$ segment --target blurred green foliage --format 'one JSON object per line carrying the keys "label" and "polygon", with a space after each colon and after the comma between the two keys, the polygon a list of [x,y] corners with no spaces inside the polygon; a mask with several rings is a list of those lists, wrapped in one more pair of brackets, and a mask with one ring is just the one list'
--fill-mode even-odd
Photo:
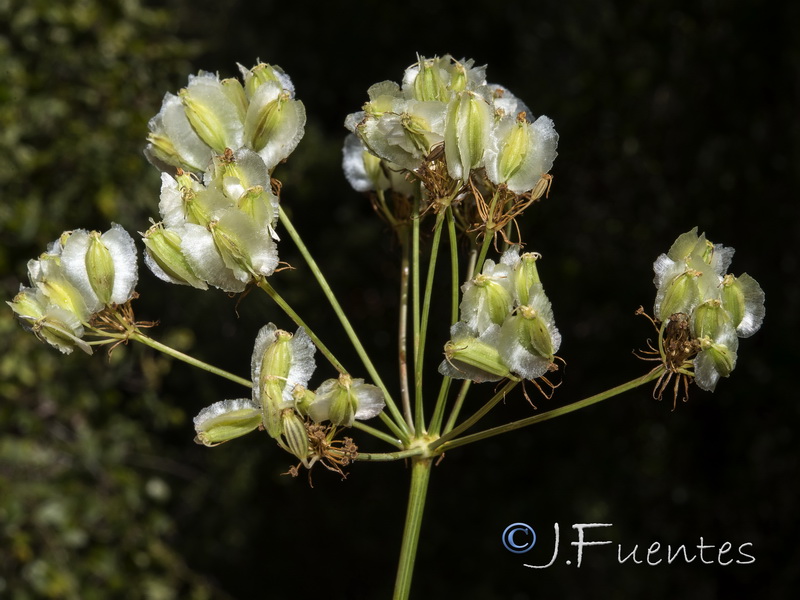
{"label": "blurred green foliage", "polygon": [[[157,440],[152,434],[186,418],[181,411],[159,402],[152,390],[158,388],[158,376],[145,382],[125,348],[114,353],[111,362],[78,358],[67,364],[56,353],[44,352],[36,338],[16,336],[18,325],[5,317],[0,323],[0,336],[15,341],[14,352],[0,356],[0,421],[3,431],[0,447],[0,584],[4,599],[44,598],[99,599],[114,597],[165,599],[184,597],[211,598],[206,582],[188,569],[170,541],[176,527],[166,508],[171,492]],[[122,407],[131,396],[131,386],[141,387],[134,406]],[[151,365],[152,374],[165,370],[163,365]]]}
{"label": "blurred green foliage", "polygon": [[[118,349],[111,358],[62,357],[23,332],[7,309],[0,311],[0,336],[5,346],[0,362],[0,597],[16,600],[31,598],[210,598],[214,588],[190,570],[172,544],[175,522],[166,509],[172,490],[165,475],[156,431],[166,431],[187,419],[183,412],[157,400],[159,379],[168,365]],[[200,44],[175,38],[171,12],[144,6],[136,0],[73,0],[57,2],[4,0],[0,1],[0,177],[1,286],[3,298],[11,298],[24,275],[25,259],[35,256],[65,228],[108,227],[109,219],[142,228],[155,202],[158,179],[140,155],[146,124],[172,80],[184,77]]]}
{"label": "blurred green foliage", "polygon": [[10,268],[9,253],[21,245],[41,247],[67,228],[105,226],[110,219],[137,225],[144,207],[152,208],[153,188],[159,178],[141,158],[143,129],[164,91],[190,68],[187,59],[198,52],[199,44],[179,40],[173,35],[171,13],[142,6],[138,0],[116,0],[109,2],[86,0],[48,1],[1,0],[0,5],[0,74],[0,147],[4,152],[0,167],[0,187],[3,191],[0,220],[5,242],[0,252],[0,270]]}

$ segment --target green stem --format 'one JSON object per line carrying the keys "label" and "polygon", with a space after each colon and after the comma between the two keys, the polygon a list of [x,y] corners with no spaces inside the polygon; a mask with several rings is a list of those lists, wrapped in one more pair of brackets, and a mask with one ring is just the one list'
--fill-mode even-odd
{"label": "green stem", "polygon": [[499,195],[496,191],[492,198],[486,224],[484,230],[484,236],[479,256],[474,269],[475,273],[480,273],[482,269],[489,248],[494,238],[495,233],[493,217],[499,196]]}
{"label": "green stem", "polygon": [[363,431],[366,433],[384,441],[398,448],[404,448],[402,441],[384,432],[358,421],[353,422],[353,428]]}
{"label": "green stem", "polygon": [[382,462],[402,460],[419,456],[425,452],[424,448],[420,447],[413,448],[396,452],[382,453],[358,453],[354,460],[366,462]]}
{"label": "green stem", "polygon": [[172,357],[216,375],[220,376],[229,380],[247,387],[252,388],[252,381],[239,377],[224,370],[194,358],[170,347],[147,336],[139,331],[135,330],[130,333],[129,338],[148,346]]}
{"label": "green stem", "polygon": [[580,401],[537,415],[456,439],[442,441],[444,436],[430,445],[428,449],[440,452],[445,452],[461,446],[544,421],[576,411],[651,382],[659,378],[664,373],[664,369],[661,365],[645,375]]}
{"label": "green stem", "polygon": [[[505,234],[503,238],[502,248],[504,253],[509,247],[510,243],[505,240],[510,240],[512,235],[514,232],[514,220],[512,219],[506,224],[505,229]],[[508,199],[505,209],[509,211],[512,207],[513,203],[513,199]],[[521,239],[518,241],[521,242]]]}
{"label": "green stem", "polygon": [[450,244],[451,270],[451,325],[458,321],[459,311],[459,293],[460,289],[459,268],[459,258],[457,232],[455,226],[455,220],[453,214],[452,207],[448,207],[447,210],[448,235]]}
{"label": "green stem", "polygon": [[410,492],[397,575],[393,596],[393,600],[407,600],[409,596],[423,515],[426,496],[430,478],[431,458],[413,458]]}
{"label": "green stem", "polygon": [[470,281],[473,277],[475,273],[475,269],[477,258],[478,251],[477,250],[477,246],[473,244],[470,250],[468,257],[467,266],[464,280],[465,282]]}
{"label": "green stem", "polygon": [[379,415],[379,417],[382,421],[391,431],[396,437],[402,440],[407,440],[405,431],[401,429],[397,423],[383,410]]}
{"label": "green stem", "polygon": [[411,273],[412,279],[411,291],[412,297],[412,317],[413,339],[414,361],[415,366],[418,362],[420,327],[420,282],[419,278],[420,254],[420,203],[419,198],[415,195],[414,199],[411,219],[412,223]]}
{"label": "green stem", "polygon": [[444,433],[446,434],[450,432],[455,426],[456,421],[459,415],[467,394],[472,383],[472,380],[464,380],[455,402],[451,413],[445,426]]}
{"label": "green stem", "polygon": [[439,393],[432,418],[428,430],[430,435],[434,437],[439,435],[439,434],[444,416],[444,412],[452,380],[449,376],[443,376]]}
{"label": "green stem", "polygon": [[282,207],[279,207],[280,220],[301,253],[308,266],[311,270],[338,318],[348,337],[373,381],[382,390],[388,408],[398,425],[405,433],[404,437],[408,437],[409,433],[408,426],[360,341],[323,274],[288,217]]}
{"label": "green stem", "polygon": [[446,442],[454,438],[463,432],[469,429],[491,410],[495,405],[505,398],[506,394],[512,390],[519,382],[519,379],[511,379],[496,394],[477,411],[462,423],[429,445],[429,449],[432,451]]}
{"label": "green stem", "polygon": [[663,343],[664,339],[664,333],[669,320],[667,319],[663,321],[663,322],[659,330],[658,344],[659,348],[659,352],[661,357],[662,363],[666,364],[666,355],[664,349]]}
{"label": "green stem", "polygon": [[398,352],[400,387],[401,401],[406,420],[409,428],[413,428],[413,419],[410,396],[408,368],[408,317],[410,264],[409,253],[409,230],[407,226],[397,230],[401,248],[400,283],[398,338]]}
{"label": "green stem", "polygon": [[[448,206],[446,213],[450,246],[451,268],[451,325],[458,321],[459,303],[459,291],[460,287],[457,236],[452,208]],[[449,391],[451,383],[451,377],[443,377],[439,394],[429,428],[430,433],[435,436],[439,434]]]}
{"label": "green stem", "polygon": [[270,297],[292,320],[297,326],[302,327],[320,351],[328,360],[339,373],[348,373],[344,367],[327,347],[306,323],[271,285],[265,278],[259,278],[257,286],[267,293]]}
{"label": "green stem", "polygon": [[385,194],[383,190],[377,190],[376,194],[378,201],[378,210],[382,215],[389,223],[395,229],[397,225],[397,221],[396,219],[387,205],[385,197]]}
{"label": "green stem", "polygon": [[[303,327],[309,336],[321,352],[340,373],[348,373],[345,369],[332,353],[308,326],[302,319],[274,289],[263,277],[258,283],[259,287],[267,293],[286,313],[297,325]],[[402,429],[385,413],[381,411],[380,416],[383,421],[396,436],[404,440],[408,438],[404,429]]]}
{"label": "green stem", "polygon": [[440,212],[437,217],[434,229],[434,235],[432,243],[422,307],[421,322],[415,361],[415,428],[417,435],[423,434],[425,426],[424,421],[423,390],[423,369],[425,346],[427,334],[433,285],[444,217],[444,213]]}

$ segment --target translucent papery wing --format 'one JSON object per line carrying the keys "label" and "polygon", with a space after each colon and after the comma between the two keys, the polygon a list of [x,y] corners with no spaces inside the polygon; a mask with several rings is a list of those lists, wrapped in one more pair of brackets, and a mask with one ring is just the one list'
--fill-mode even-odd
{"label": "translucent papery wing", "polygon": [[406,138],[406,133],[401,124],[401,116],[396,114],[384,114],[379,118],[369,117],[357,128],[364,142],[374,154],[407,170],[414,170],[422,163],[423,152],[415,148]]}
{"label": "translucent papery wing", "polygon": [[359,125],[365,120],[366,114],[364,111],[357,111],[357,112],[348,114],[345,119],[344,124],[345,128],[349,131],[355,134],[357,133]]}
{"label": "translucent papery wing", "polygon": [[665,280],[673,277],[684,270],[684,267],[681,265],[676,269],[677,262],[669,257],[667,254],[661,254],[656,260],[653,265],[653,268],[655,275],[653,282],[657,288],[661,288]]}
{"label": "translucent papery wing", "polygon": [[183,285],[190,285],[188,282],[177,279],[165,271],[152,256],[148,248],[144,254],[144,261],[149,270],[159,279],[168,283]]}
{"label": "translucent papery wing", "polygon": [[[561,342],[561,336],[555,324],[551,303],[544,293],[541,283],[530,286],[528,307],[521,307],[514,315],[507,317],[500,330],[498,345],[501,356],[513,372],[526,379],[534,379],[542,376],[548,371]],[[523,315],[530,309],[535,316],[529,319]]]}
{"label": "translucent papery wing", "polygon": [[426,132],[429,147],[436,143],[443,141],[445,132],[446,123],[447,107],[444,103],[432,101],[424,101],[410,100],[405,103],[405,112],[420,123]]}
{"label": "translucent papery wing", "polygon": [[490,133],[488,145],[486,149],[484,158],[486,174],[491,181],[496,184],[505,183],[500,172],[500,155],[501,149],[505,147],[509,136],[512,130],[516,125],[516,119],[506,116],[494,123]]}
{"label": "translucent papery wing", "polygon": [[144,262],[155,276],[166,282],[182,285],[189,285],[205,291],[208,287],[204,281],[197,277],[189,265],[181,249],[181,238],[174,229],[167,230],[160,224],[150,229],[143,238],[146,249],[144,253]]}
{"label": "translucent papery wing", "polygon": [[64,354],[70,354],[75,346],[90,356],[93,352],[91,346],[81,339],[84,333],[84,329],[77,317],[69,311],[50,304],[45,311],[44,317],[36,334],[41,339],[55,347]]}
{"label": "translucent papery wing", "polygon": [[260,405],[248,398],[242,398],[219,401],[205,408],[192,420],[197,434],[195,441],[207,446],[214,446],[247,434],[258,428],[262,422],[263,414]]}
{"label": "translucent papery wing", "polygon": [[745,273],[736,279],[741,286],[745,302],[745,311],[743,317],[736,330],[738,336],[744,338],[752,336],[755,332],[759,330],[763,322],[765,315],[765,295],[761,287],[755,279]]}
{"label": "translucent papery wing", "polygon": [[[300,326],[289,342],[289,346],[291,355],[289,368],[282,394],[282,399],[290,406],[294,405],[293,389],[298,385],[306,387],[316,367],[314,357],[316,347],[304,329]],[[273,323],[269,323],[260,329],[256,338],[251,359],[251,373],[254,386],[254,391],[258,391],[262,365],[262,360],[269,347],[276,342],[278,329]]]}
{"label": "translucent papery wing", "polygon": [[112,224],[112,228],[101,236],[102,241],[108,249],[114,265],[114,282],[110,301],[117,304],[123,304],[129,300],[133,294],[138,279],[137,252],[133,239],[124,228],[117,224]]}
{"label": "translucent papery wing", "polygon": [[[656,281],[660,281],[658,288],[654,305],[654,313],[657,318],[664,320],[674,313],[682,313],[689,314],[702,300],[700,290],[695,277],[686,274],[687,268],[684,262],[674,262],[662,254],[653,266],[656,271]],[[663,314],[665,309],[669,309],[670,314]]]}
{"label": "translucent papery wing", "polygon": [[720,374],[715,367],[715,363],[709,351],[702,351],[694,358],[694,364],[695,382],[700,388],[706,391],[714,391],[720,377]]}
{"label": "translucent papery wing", "polygon": [[260,406],[252,401],[249,397],[239,399],[230,399],[217,402],[203,409],[194,417],[193,422],[197,428],[207,421],[224,415],[227,413],[232,413],[240,411],[260,411]]}
{"label": "translucent papery wing", "polygon": [[[180,98],[168,92],[164,98],[160,114],[160,123],[165,133],[180,156],[186,169],[197,172],[204,171],[212,159],[214,152],[197,134],[189,121]],[[151,121],[151,127],[156,124]]]}
{"label": "translucent papery wing", "polygon": [[557,352],[560,348],[561,336],[556,327],[552,305],[544,292],[541,282],[532,285],[529,291],[529,304],[539,315],[547,327],[551,337],[552,342],[553,352]]}
{"label": "translucent papery wing", "polygon": [[709,300],[718,300],[721,296],[721,291],[722,277],[714,272],[706,265],[707,269],[701,276],[696,279],[698,291],[699,291],[699,302],[703,302]]}
{"label": "translucent papery wing", "polygon": [[228,268],[219,251],[210,232],[202,226],[191,224],[187,224],[176,232],[181,236],[181,249],[191,269],[198,277],[211,285],[227,292],[236,293],[243,291],[246,287],[246,283],[236,278],[232,270]]}
{"label": "translucent papery wing", "polygon": [[350,184],[356,191],[363,192],[372,191],[375,187],[372,181],[367,174],[363,154],[368,150],[357,136],[353,134],[348,134],[345,139],[343,149],[342,166],[345,177]]}
{"label": "translucent papery wing", "polygon": [[521,321],[524,318],[520,315],[513,315],[506,320],[501,328],[498,346],[502,357],[512,372],[525,379],[531,380],[542,376],[547,372],[551,361],[544,357],[532,352],[527,348],[519,334]]}
{"label": "translucent papery wing", "polygon": [[346,179],[355,190],[361,192],[367,192],[374,189],[374,185],[367,173],[364,158],[364,153],[368,151],[361,140],[353,134],[349,134],[344,140],[342,166]]}
{"label": "translucent papery wing", "polygon": [[520,255],[521,245],[512,245],[500,256],[500,263],[509,267],[509,271],[514,271],[520,263]]}
{"label": "translucent papery wing", "polygon": [[254,386],[254,391],[258,389],[259,384],[262,360],[267,349],[271,344],[275,342],[276,338],[277,327],[272,323],[268,323],[260,329],[255,340],[253,352],[251,356],[251,375]]}
{"label": "translucent papery wing", "polygon": [[278,260],[277,246],[273,239],[264,233],[249,216],[234,209],[230,209],[223,212],[217,221],[217,235],[226,235],[228,240],[232,241],[235,248],[220,249],[225,264],[233,271],[236,278],[246,283],[252,279],[253,274],[250,269],[256,274],[266,276],[271,275],[277,266]]}
{"label": "translucent papery wing", "polygon": [[[214,161],[213,168],[208,169],[204,174],[203,179],[204,186],[209,187],[213,185],[214,181],[222,179],[222,189],[227,197],[235,202],[246,190],[255,186],[260,186],[270,191],[270,178],[269,171],[260,155],[250,148],[243,147],[234,152],[232,163],[236,168],[226,171],[226,161],[222,160]],[[231,173],[237,173],[239,176],[232,176]]]}
{"label": "translucent papery wing", "polygon": [[499,377],[455,359],[441,361],[438,369],[438,373],[451,379],[462,380],[470,380],[477,383],[500,381],[503,377]]}
{"label": "translucent papery wing", "polygon": [[18,317],[23,328],[27,331],[31,331],[35,322],[43,316],[48,305],[48,300],[39,289],[31,287],[26,287],[20,283],[19,291],[12,302],[5,302]]}
{"label": "translucent papery wing", "polygon": [[86,265],[86,256],[89,248],[90,240],[88,232],[83,229],[73,230],[65,244],[61,256],[61,265],[64,276],[81,294],[89,313],[95,313],[103,309],[103,304],[91,285]]}
{"label": "translucent papery wing", "polygon": [[283,392],[283,399],[288,402],[293,402],[293,397],[292,393],[295,386],[299,385],[306,387],[316,367],[314,357],[316,347],[306,332],[304,328],[300,327],[296,332],[290,342],[291,352],[291,364],[287,378],[287,384]]}
{"label": "translucent papery wing", "polygon": [[464,92],[451,100],[447,108],[444,133],[445,149],[446,160],[449,174],[454,179],[466,179],[471,169],[483,166],[485,150],[489,143],[493,114],[490,106],[479,94]]}
{"label": "translucent papery wing", "polygon": [[288,75],[277,65],[259,65],[253,69],[249,69],[241,64],[237,63],[239,69],[243,80],[247,83],[246,88],[250,88],[249,82],[254,76],[253,71],[259,67],[265,66],[269,68],[274,76],[276,77],[280,86],[294,98],[295,89],[293,83]]}
{"label": "translucent papery wing", "polygon": [[[247,145],[257,152],[264,162],[266,167],[270,172],[282,160],[289,156],[303,137],[306,118],[304,105],[299,100],[281,100],[281,95],[283,91],[278,83],[269,81],[259,86],[251,99],[245,122],[244,138]],[[265,113],[271,110],[268,105],[275,103],[275,110],[280,112],[273,117],[275,124],[266,140],[259,133],[260,128],[264,126],[263,118]]]}
{"label": "translucent papery wing", "polygon": [[186,211],[183,200],[183,193],[179,184],[169,173],[161,173],[161,189],[159,205],[159,212],[161,216],[165,227],[172,229],[180,227],[187,222]]}
{"label": "translucent papery wing", "polygon": [[736,364],[738,345],[738,339],[732,327],[728,333],[722,336],[708,347],[700,352],[694,359],[694,365],[695,381],[701,389],[713,392],[720,377],[728,377]]}
{"label": "translucent papery wing", "polygon": [[714,244],[710,267],[716,275],[721,276],[727,272],[732,261],[735,251],[735,249],[731,247],[726,247],[721,244]]}
{"label": "translucent papery wing", "polygon": [[385,400],[383,392],[376,386],[364,383],[364,379],[356,379],[351,386],[351,390],[358,400],[358,408],[355,414],[355,420],[365,420],[370,419],[378,415],[385,408]]}
{"label": "translucent papery wing", "polygon": [[205,291],[208,287],[205,282],[195,276],[193,272],[189,269],[184,272],[182,280],[177,278],[165,271],[152,255],[149,247],[144,253],[144,260],[145,264],[148,268],[156,277],[165,282],[180,285],[188,285]]}
{"label": "translucent papery wing", "polygon": [[550,171],[557,156],[557,148],[559,137],[555,129],[554,121],[546,116],[540,116],[531,125],[534,135],[533,151],[529,166],[522,167],[529,170],[538,178]]}
{"label": "translucent papery wing", "polygon": [[[508,265],[501,263],[497,264],[490,259],[486,259],[482,274],[462,286],[463,297],[460,306],[461,320],[467,323],[470,329],[481,333],[493,324],[499,325],[512,308],[514,296],[513,283],[511,276],[511,269]],[[474,281],[479,278],[483,279],[483,285],[476,285]]]}
{"label": "translucent papery wing", "polygon": [[687,262],[694,251],[705,246],[705,235],[698,236],[698,227],[694,227],[693,229],[679,236],[671,246],[667,254],[670,259],[677,262]]}
{"label": "translucent papery wing", "polygon": [[261,186],[267,190],[270,190],[270,178],[269,171],[260,155],[254,151],[248,148],[241,148],[234,155],[235,162],[239,170],[242,172],[244,180],[242,183],[245,189],[255,186]]}
{"label": "translucent papery wing", "polygon": [[193,200],[196,206],[200,208],[202,213],[206,215],[208,222],[201,222],[200,225],[208,225],[209,221],[219,220],[226,214],[230,212],[235,206],[235,201],[224,194],[221,186],[213,184],[203,189],[197,193]]}
{"label": "translucent papery wing", "polygon": [[399,85],[395,82],[388,80],[375,83],[369,87],[367,92],[370,102],[378,105],[373,108],[383,108],[384,105],[391,104],[393,100],[402,96]]}
{"label": "translucent papery wing", "polygon": [[508,188],[517,193],[523,193],[533,189],[542,177],[551,170],[557,155],[556,149],[559,137],[555,129],[553,121],[547,117],[541,116],[534,123],[526,125],[530,130],[529,141],[529,147],[519,168],[507,181]]}
{"label": "translucent papery wing", "polygon": [[517,97],[504,86],[497,84],[488,84],[487,87],[492,99],[492,103],[496,110],[502,111],[503,115],[515,119],[517,115],[521,112],[531,115],[530,109]]}
{"label": "translucent papery wing", "polygon": [[[455,379],[462,380],[467,379],[477,383],[499,381],[506,377],[509,373],[500,374],[483,369],[478,366],[454,358],[447,358],[439,364],[438,372],[442,375]],[[476,337],[475,333],[465,322],[458,322],[451,327],[451,344],[456,348],[465,348],[476,342],[482,345],[484,349],[495,353],[499,343],[500,328],[496,325],[490,325],[480,336]]]}
{"label": "translucent papery wing", "polygon": [[[28,265],[28,271],[30,283],[42,292],[49,302],[62,308],[74,314],[81,320],[86,319],[93,311],[87,308],[87,299],[79,289],[69,281],[60,265],[60,261],[49,258],[44,258],[39,260],[29,260]],[[60,259],[63,260],[63,252]]]}
{"label": "translucent papery wing", "polygon": [[219,132],[220,138],[220,147],[214,148],[218,153],[222,153],[226,148],[237,149],[242,145],[243,135],[243,125],[239,118],[238,110],[236,106],[224,92],[221,84],[217,76],[210,73],[202,73],[196,76],[190,76],[187,88],[187,94],[202,105],[213,114],[221,128]]}
{"label": "translucent papery wing", "polygon": [[308,409],[309,416],[317,423],[329,420],[331,404],[333,400],[339,392],[339,382],[335,379],[328,379],[321,384],[315,392],[315,397]]}

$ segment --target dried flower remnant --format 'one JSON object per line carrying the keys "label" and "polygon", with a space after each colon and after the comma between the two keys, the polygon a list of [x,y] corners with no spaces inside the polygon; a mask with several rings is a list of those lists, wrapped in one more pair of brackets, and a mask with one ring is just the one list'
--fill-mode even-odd
{"label": "dried flower remnant", "polygon": [[654,396],[660,399],[673,379],[673,407],[676,403],[681,387],[684,401],[688,398],[688,384],[691,379],[703,390],[713,392],[720,378],[729,376],[736,365],[740,337],[749,337],[759,329],[764,319],[764,292],[753,278],[746,274],[738,277],[726,272],[735,250],[708,241],[703,233],[698,235],[696,227],[678,238],[667,254],[662,254],[654,263],[656,294],[654,325],[658,331],[658,349],[652,348],[645,352],[647,360],[659,360],[664,371],[657,381]]}

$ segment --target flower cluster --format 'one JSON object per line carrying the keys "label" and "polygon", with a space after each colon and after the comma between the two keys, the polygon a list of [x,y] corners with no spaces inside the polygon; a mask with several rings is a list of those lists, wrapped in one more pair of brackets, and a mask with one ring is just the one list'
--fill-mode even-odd
{"label": "flower cluster", "polygon": [[451,328],[451,339],[445,344],[445,359],[438,368],[441,374],[457,379],[470,379],[477,382],[492,381],[508,378],[536,379],[555,369],[554,359],[562,338],[555,325],[552,308],[541,283],[536,263],[540,256],[536,253],[520,253],[518,245],[504,252],[499,263],[486,259],[482,272],[462,287],[463,296],[460,306],[461,320]]}
{"label": "flower cluster", "polygon": [[166,94],[159,114],[151,120],[146,157],[163,172],[159,209],[162,220],[145,232],[146,264],[160,279],[205,290],[210,285],[231,292],[242,292],[250,282],[272,274],[278,264],[275,227],[278,217],[278,200],[271,177],[274,167],[294,150],[304,133],[305,111],[303,104],[294,98],[294,88],[289,78],[279,67],[261,64],[249,70],[240,67],[244,82],[234,79],[221,80],[209,72],[190,77],[188,85],[177,94]]}
{"label": "flower cluster", "polygon": [[751,337],[761,326],[765,314],[764,293],[755,279],[745,273],[738,277],[726,273],[735,250],[708,241],[696,228],[678,237],[668,253],[660,255],[654,264],[657,292],[654,310],[656,318],[666,324],[672,322],[687,322],[689,331],[691,352],[696,355],[693,360],[695,381],[701,389],[713,391],[720,377],[728,377],[736,364],[739,338]]}
{"label": "flower cluster", "polygon": [[[486,83],[485,67],[474,67],[472,60],[458,61],[448,55],[431,59],[422,58],[406,70],[401,85],[388,81],[375,84],[368,89],[369,100],[360,112],[350,114],[345,121],[346,127],[358,137],[368,152],[389,164],[411,172],[418,169],[437,145],[443,144],[449,175],[453,180],[467,180],[472,171],[484,168],[490,181],[495,184],[505,184],[514,192],[521,193],[533,189],[543,174],[549,172],[556,155],[557,136],[552,120],[543,116],[531,122],[529,109],[503,86]],[[378,177],[369,177],[374,186],[379,184]],[[367,169],[367,173],[376,173],[375,169]]]}
{"label": "flower cluster", "polygon": [[421,194],[426,201],[448,205],[455,198],[465,199],[471,196],[479,203],[485,190],[492,194],[500,188],[510,195],[509,201],[521,194],[536,200],[544,193],[556,152],[558,137],[551,119],[544,115],[532,120],[530,110],[504,86],[486,83],[485,67],[475,67],[472,60],[458,61],[448,55],[429,59],[423,57],[406,70],[401,84],[385,80],[368,89],[369,100],[361,111],[348,115],[344,125],[352,132],[344,144],[343,167],[348,180],[357,191],[383,191],[389,189],[409,196],[413,194],[415,184],[421,184]]}
{"label": "flower cluster", "polygon": [[251,280],[271,275],[278,264],[275,227],[278,216],[278,199],[270,187],[269,175],[261,158],[254,151],[244,148],[234,153],[229,150],[223,155],[215,157],[202,182],[191,173],[180,172],[175,176],[163,172],[159,209],[163,220],[143,234],[146,247],[145,261],[154,274],[165,281],[206,289],[209,284],[229,292],[241,292]]}
{"label": "flower cluster", "polygon": [[309,433],[314,424],[330,424],[328,442],[332,441],[335,428],[352,426],[355,420],[364,420],[377,416],[385,406],[384,394],[375,386],[342,373],[337,379],[327,379],[313,392],[306,388],[316,367],[314,359],[315,345],[301,326],[294,335],[269,323],[260,330],[257,336],[251,360],[252,398],[220,401],[201,411],[194,420],[198,443],[211,446],[239,437],[258,428],[264,429],[285,450],[296,456],[308,468],[316,461],[331,459],[314,445]]}
{"label": "flower cluster", "polygon": [[20,286],[20,291],[9,304],[25,328],[31,331],[40,339],[68,354],[76,347],[91,355],[91,347],[83,338],[86,330],[101,313],[115,310],[117,306],[126,304],[134,295],[134,289],[137,282],[137,253],[132,237],[121,227],[114,223],[110,230],[102,234],[97,231],[76,230],[63,233],[39,258],[28,261],[28,275],[30,287]]}
{"label": "flower cluster", "polygon": [[278,67],[262,63],[249,70],[239,65],[243,82],[233,78],[221,80],[214,74],[203,72],[189,78],[188,85],[176,94],[165,94],[160,112],[149,123],[150,132],[145,155],[158,168],[165,171],[174,168],[200,173],[207,169],[215,155],[223,154],[226,149],[250,148],[260,156],[269,173],[295,149],[303,135],[306,118],[304,105],[294,98],[294,87],[289,77]]}

